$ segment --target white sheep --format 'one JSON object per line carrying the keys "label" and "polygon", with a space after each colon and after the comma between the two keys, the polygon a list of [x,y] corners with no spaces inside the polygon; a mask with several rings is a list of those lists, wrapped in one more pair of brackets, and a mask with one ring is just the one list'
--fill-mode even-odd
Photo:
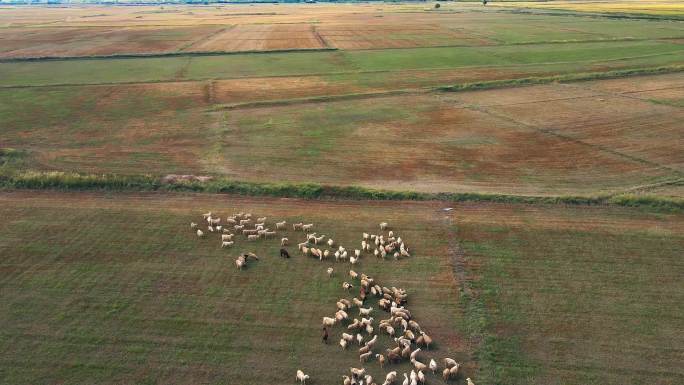
{"label": "white sheep", "polygon": [[260,223],[264,223],[267,219],[267,217],[259,217],[261,218],[257,218],[256,222]]}
{"label": "white sheep", "polygon": [[238,270],[242,270],[242,269],[246,263],[245,259],[241,257],[239,257],[239,258],[235,260],[236,266]]}
{"label": "white sheep", "polygon": [[251,221],[251,219],[244,219],[239,221],[239,225],[242,225],[243,226],[250,223]]}
{"label": "white sheep", "polygon": [[214,229],[210,224],[207,228],[208,231],[210,232],[214,232]]}
{"label": "white sheep", "polygon": [[362,316],[369,316],[373,309],[374,308],[370,307],[368,308],[359,308],[359,315]]}
{"label": "white sheep", "polygon": [[301,226],[302,230],[305,231],[305,232],[310,230],[314,228],[312,227],[315,226],[311,223],[312,224],[305,224]]}
{"label": "white sheep", "polygon": [[381,222],[379,225],[380,229],[384,231],[385,230],[388,228],[388,223],[386,222]]}
{"label": "white sheep", "polygon": [[363,232],[362,236],[363,240],[368,240],[370,236],[368,233],[364,232]]}
{"label": "white sheep", "polygon": [[323,257],[324,259],[328,259],[330,255],[330,251],[326,249],[323,253]]}
{"label": "white sheep", "polygon": [[370,351],[359,355],[359,362],[361,363],[366,362],[373,353],[374,352]]}
{"label": "white sheep", "polygon": [[340,339],[339,343],[343,350],[346,349],[348,342],[348,341],[344,340],[346,339],[342,339],[344,338]]}
{"label": "white sheep", "polygon": [[279,230],[284,230],[286,228],[287,222],[285,221],[281,221],[283,222],[276,222],[276,229]]}
{"label": "white sheep", "polygon": [[197,229],[196,233],[199,238],[204,237],[204,232],[203,232],[199,229]]}
{"label": "white sheep", "polygon": [[299,222],[301,223],[294,223],[293,225],[293,229],[294,231],[301,230],[302,230],[303,223]]}
{"label": "white sheep", "polygon": [[233,235],[234,234],[222,234],[221,236],[221,240],[224,241],[232,241]]}
{"label": "white sheep", "polygon": [[349,272],[349,276],[353,279],[357,279],[358,277],[358,272],[357,274],[354,270],[350,270]]}
{"label": "white sheep", "polygon": [[296,379],[303,385],[305,385],[306,381],[311,377],[309,375],[305,375],[303,371],[299,370],[297,370],[296,375]]}
{"label": "white sheep", "polygon": [[358,345],[361,345],[363,341],[363,336],[359,333],[357,333],[356,338]]}
{"label": "white sheep", "polygon": [[357,259],[360,258],[361,254],[361,250],[357,249],[355,249],[354,252],[354,254]]}
{"label": "white sheep", "polygon": [[230,247],[234,245],[234,242],[232,241],[223,241],[221,244],[221,248]]}
{"label": "white sheep", "polygon": [[289,239],[285,237],[284,237],[282,238],[281,239],[281,247],[287,246],[289,241]]}
{"label": "white sheep", "polygon": [[435,374],[435,373],[438,368],[438,366],[435,360],[433,359],[431,359],[429,363],[429,367],[433,374]]}
{"label": "white sheep", "polygon": [[263,234],[265,238],[270,238],[275,236],[277,232],[273,231],[264,230]]}
{"label": "white sheep", "polygon": [[205,218],[212,217],[212,215],[213,215],[211,211],[208,212],[204,214],[201,215]]}
{"label": "white sheep", "polygon": [[[358,262],[358,258],[354,257],[350,257],[350,262],[352,265],[356,265]],[[346,255],[346,252],[345,253]]]}
{"label": "white sheep", "polygon": [[250,241],[255,241],[259,239],[259,235],[247,235],[247,240]]}
{"label": "white sheep", "polygon": [[327,269],[327,273],[329,277],[332,277],[334,270],[332,267],[330,267]]}
{"label": "white sheep", "polygon": [[473,381],[472,382],[471,378],[468,377],[467,379],[466,377],[467,385],[475,385]]}
{"label": "white sheep", "polygon": [[197,223],[191,222],[190,225],[191,229],[196,229],[198,227]]}
{"label": "white sheep", "polygon": [[343,288],[344,289],[348,291],[353,288],[353,285],[347,282],[343,282],[342,286]]}
{"label": "white sheep", "polygon": [[231,230],[227,228],[223,228],[222,232],[225,234],[231,234]]}
{"label": "white sheep", "polygon": [[423,372],[419,370],[417,374],[418,380],[421,384],[424,384],[426,380],[426,378]]}
{"label": "white sheep", "polygon": [[386,376],[385,383],[384,381],[383,385],[389,385],[394,383],[396,379],[397,375],[397,372],[395,371],[391,371],[393,372],[389,372]]}
{"label": "white sheep", "polygon": [[335,243],[333,239],[329,238],[327,242],[327,244],[330,246],[328,247],[333,247]]}
{"label": "white sheep", "polygon": [[326,235],[322,235],[319,237],[314,237],[314,242],[316,245],[323,241],[323,239],[324,239]]}
{"label": "white sheep", "polygon": [[331,327],[335,325],[337,319],[328,317],[323,317],[322,321],[322,325],[325,327]]}
{"label": "white sheep", "polygon": [[450,358],[444,358],[443,360],[446,368],[450,368],[456,366],[458,366],[458,363],[454,360]]}

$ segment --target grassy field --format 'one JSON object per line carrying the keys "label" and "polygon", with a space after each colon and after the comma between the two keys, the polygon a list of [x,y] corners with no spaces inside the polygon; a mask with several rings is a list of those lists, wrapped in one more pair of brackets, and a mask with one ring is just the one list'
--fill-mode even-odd
{"label": "grassy field", "polygon": [[497,384],[620,384],[631,383],[676,384],[684,381],[684,372],[679,365],[684,340],[681,331],[682,315],[679,304],[684,300],[680,282],[684,269],[680,256],[684,241],[683,217],[657,215],[636,211],[509,206],[489,207],[469,205],[454,213],[456,235],[466,252],[466,263],[473,276],[472,286],[475,293],[469,301],[470,313],[478,314],[470,322],[481,327],[484,343],[480,354],[483,371]]}
{"label": "grassy field", "polygon": [[[451,265],[437,204],[415,204],[319,203],[306,201],[226,198],[207,195],[142,195],[22,194],[3,193],[0,197],[0,210],[4,218],[0,246],[2,261],[0,331],[0,373],[7,384],[61,383],[180,383],[243,384],[289,383],[297,368],[305,369],[318,384],[336,383],[350,366],[359,366],[355,347],[343,353],[336,343],[325,346],[320,341],[320,318],[334,313],[336,300],[346,296],[340,284],[348,279],[349,264],[323,263],[297,254],[291,246],[292,260],[278,258],[279,240],[262,241],[252,244],[240,239],[232,250],[221,249],[217,235],[200,241],[188,226],[204,209],[227,214],[242,210],[291,222],[302,220],[314,222],[320,233],[325,233],[351,249],[360,242],[361,232],[376,229],[378,220],[388,220],[413,249],[414,257],[399,261],[378,261],[370,254],[355,270],[367,273],[386,285],[404,287],[410,294],[410,309],[437,344],[425,357],[454,356],[465,363],[465,373],[476,374],[477,364],[470,359],[471,348],[456,331],[462,315],[455,297],[458,290],[451,273]],[[239,273],[233,263],[238,252],[254,251],[263,258]],[[382,372],[376,361],[366,365],[376,378]],[[332,264],[338,273],[330,280],[324,270]],[[286,234],[295,243],[303,236],[288,230]],[[43,234],[27,243],[26,233]],[[332,337],[338,340],[341,329],[337,326]],[[382,337],[377,350],[389,343]],[[407,362],[395,369],[407,370]],[[378,312],[375,319],[386,317]]]}
{"label": "grassy field", "polygon": [[[412,257],[396,261],[365,256],[355,270],[374,276],[381,284],[408,289],[410,311],[436,343],[420,360],[451,356],[463,365],[460,377],[449,383],[465,385],[468,375],[479,385],[619,385],[637,383],[672,385],[684,383],[682,329],[684,222],[684,21],[679,1],[590,1],[496,2],[486,7],[477,2],[415,3],[309,4],[126,5],[0,6],[0,216],[0,384],[288,384],[302,368],[317,385],[339,383],[350,367],[360,367],[356,346],[344,352],[337,344],[342,328],[335,327],[330,346],[320,342],[321,317],[334,315],[336,299],[347,296],[341,286],[351,265],[303,257],[290,246],[293,259],[278,258],[280,235],[297,244],[304,236],[289,230],[273,238],[222,249],[217,235],[200,240],[187,225],[209,209],[223,216],[242,210],[277,220],[314,222],[317,230],[353,250],[364,231],[374,231],[385,220],[410,246]],[[389,370],[411,371],[409,362],[382,368],[374,360],[364,365],[380,384]],[[167,183],[168,173],[215,177],[211,182]],[[251,250],[262,257],[243,271],[235,270],[235,256]],[[393,344],[383,335],[375,352]],[[430,372],[427,384],[445,383]],[[324,271],[332,265],[337,273],[330,279]]]}
{"label": "grassy field", "polygon": [[[329,280],[323,271],[330,265],[297,255],[289,261],[277,258],[277,240],[249,245],[244,240],[231,250],[220,250],[217,239],[198,240],[187,226],[202,211],[232,212],[240,209],[275,218],[314,221],[319,230],[350,246],[363,230],[374,228],[378,220],[388,220],[414,248],[414,258],[382,262],[366,256],[358,270],[372,274],[380,281],[405,287],[411,294],[409,307],[438,343],[426,357],[452,355],[465,364],[465,374],[486,383],[587,383],[618,384],[640,378],[658,384],[675,384],[684,377],[677,360],[683,341],[675,326],[681,318],[677,305],[682,299],[676,287],[683,268],[677,258],[684,241],[681,215],[651,214],[632,209],[576,208],[458,204],[447,220],[436,203],[321,202],[243,198],[203,195],[4,193],[0,197],[3,236],[0,246],[3,255],[0,305],[1,343],[0,371],[6,383],[228,383],[257,384],[283,382],[298,368],[305,368],[318,383],[336,383],[345,369],[358,363],[355,353],[319,343],[319,318],[334,308],[334,300],[344,295],[340,285],[347,266],[333,263],[339,274]],[[465,251],[465,282],[454,276],[450,240],[460,242]],[[234,269],[233,258],[239,251],[255,251],[263,258],[241,273]],[[457,298],[460,285],[472,287],[474,295]],[[376,362],[366,365],[376,378],[382,373]],[[25,234],[42,234],[29,240]]]}

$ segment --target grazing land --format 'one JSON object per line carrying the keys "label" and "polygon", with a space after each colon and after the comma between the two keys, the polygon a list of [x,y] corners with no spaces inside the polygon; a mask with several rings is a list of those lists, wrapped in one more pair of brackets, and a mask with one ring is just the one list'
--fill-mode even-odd
{"label": "grazing land", "polygon": [[[366,367],[379,385],[390,370],[398,371],[398,384],[413,367],[408,360],[381,368],[375,359],[360,364],[357,344],[343,351],[338,343],[342,326],[332,327],[329,346],[321,343],[321,319],[334,314],[337,299],[353,296],[342,288],[350,269],[373,276],[381,285],[406,288],[412,314],[435,343],[418,355],[422,362],[451,356],[461,364],[460,375],[447,383],[465,385],[469,376],[477,385],[684,384],[683,287],[684,205],[684,9],[677,0],[494,2],[396,3],[85,5],[0,5],[0,283],[0,384],[292,384],[298,368],[311,376],[310,385],[339,384],[352,367]],[[386,220],[410,248],[410,257],[380,259],[365,253],[357,265],[303,256],[296,247],[305,237],[290,224],[303,221],[352,251],[361,246],[362,232],[379,233],[378,224]],[[243,234],[225,248],[200,215],[210,210],[222,217],[241,211],[267,217],[269,226],[286,219],[287,229],[249,243]],[[237,271],[235,258],[249,251],[261,257]],[[381,332],[374,354],[397,345]],[[289,237],[291,259],[279,258],[281,236]],[[373,298],[375,323],[389,317]],[[444,383],[439,373],[427,373],[427,384]],[[202,223],[200,238],[190,221]]]}
{"label": "grazing land", "polygon": [[[281,96],[244,85],[240,90],[230,81],[131,84],[71,87],[67,86],[0,90],[0,119],[5,129],[5,145],[26,151],[22,163],[32,169],[130,174],[142,169],[160,176],[182,170],[193,174],[214,175],[255,182],[274,181],[366,186],[372,188],[429,192],[477,192],[532,195],[592,195],[618,192],[680,178],[684,168],[684,154],[679,150],[684,134],[681,128],[684,112],[678,105],[684,97],[684,76],[679,73],[633,78],[454,93],[442,92],[416,92],[404,95],[313,101],[291,99],[297,91],[305,92],[318,83],[299,84],[300,89],[280,88]],[[276,98],[278,102],[258,104],[268,97]],[[257,104],[239,105],[250,99]]]}

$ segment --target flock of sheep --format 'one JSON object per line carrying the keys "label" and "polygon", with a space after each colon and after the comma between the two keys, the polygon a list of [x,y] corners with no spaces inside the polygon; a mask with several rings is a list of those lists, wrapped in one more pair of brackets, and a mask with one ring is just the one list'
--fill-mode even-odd
{"label": "flock of sheep", "polygon": [[[421,327],[407,307],[408,292],[401,288],[380,286],[375,279],[365,274],[349,270],[350,282],[343,282],[342,288],[349,292],[359,283],[359,295],[351,299],[341,298],[336,303],[336,311],[333,317],[323,317],[324,341],[328,339],[328,330],[338,325],[343,329],[339,343],[343,350],[357,343],[360,364],[376,359],[382,369],[387,364],[395,364],[407,360],[415,367],[409,374],[403,373],[403,385],[425,384],[427,373],[435,374],[440,368],[435,358],[424,364],[419,357],[423,348],[429,350],[433,340]],[[349,262],[352,266],[357,265],[364,254],[372,254],[376,257],[385,259],[390,256],[396,259],[410,256],[408,247],[402,238],[389,229],[388,223],[379,223],[381,234],[363,233],[359,249],[348,250],[333,239],[313,232],[314,224],[296,223],[292,225],[292,230],[304,232],[304,241],[298,244],[298,248],[303,255],[316,258],[321,261],[334,258],[337,262]],[[202,216],[207,223],[206,232],[220,234],[221,248],[233,247],[239,234],[251,241],[275,237],[278,230],[287,230],[287,222],[275,222],[275,230],[270,230],[266,223],[267,217],[253,219],[252,214],[241,212],[228,217],[224,221],[209,211]],[[350,376],[343,375],[343,385],[378,385],[363,367],[350,369]],[[460,365],[452,358],[443,358],[442,380],[447,381],[458,377]],[[389,318],[382,319],[376,324],[372,315],[374,311],[372,306],[364,307],[370,296],[377,299],[378,308],[387,313]],[[382,352],[376,350],[379,334],[385,334],[397,345]],[[250,258],[259,260],[258,256],[251,252],[240,255],[235,261],[236,267],[240,270],[247,265]],[[381,385],[396,384],[398,379],[397,371],[389,371]],[[296,379],[304,385],[310,377],[301,370],[297,370]],[[200,238],[207,236],[197,223],[191,222],[190,226]],[[280,240],[281,248],[289,245],[289,239],[283,236]],[[355,307],[360,317],[352,320],[349,314]],[[334,269],[330,266],[327,270],[328,276],[333,277]],[[281,249],[281,256],[289,257],[287,250]],[[467,385],[474,385],[471,379],[467,378]]]}

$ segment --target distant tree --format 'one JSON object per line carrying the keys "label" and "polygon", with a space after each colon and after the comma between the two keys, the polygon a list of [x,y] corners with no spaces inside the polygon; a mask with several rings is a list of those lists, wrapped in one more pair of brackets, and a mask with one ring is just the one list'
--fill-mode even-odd
{"label": "distant tree", "polygon": [[440,3],[436,3],[434,7],[435,9],[439,9],[441,7]]}

